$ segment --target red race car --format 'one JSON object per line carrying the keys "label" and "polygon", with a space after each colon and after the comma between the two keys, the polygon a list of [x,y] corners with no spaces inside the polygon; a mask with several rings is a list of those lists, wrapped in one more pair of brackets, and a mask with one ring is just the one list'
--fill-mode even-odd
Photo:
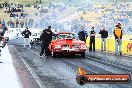
{"label": "red race car", "polygon": [[77,54],[81,54],[82,57],[85,57],[85,52],[87,48],[86,47],[86,43],[85,42],[78,39],[76,35],[76,34],[68,32],[62,32],[58,33],[54,36],[52,41],[49,46],[49,51],[50,51],[52,56],[55,57],[56,57],[57,54],[65,55],[66,54],[70,54],[74,55]]}

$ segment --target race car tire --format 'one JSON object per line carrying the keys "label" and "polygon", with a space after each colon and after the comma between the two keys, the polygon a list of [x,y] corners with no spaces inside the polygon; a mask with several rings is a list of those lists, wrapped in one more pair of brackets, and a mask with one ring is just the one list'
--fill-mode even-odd
{"label": "race car tire", "polygon": [[56,54],[52,49],[51,53],[52,57],[54,57],[55,59],[56,55]]}
{"label": "race car tire", "polygon": [[82,52],[81,55],[81,57],[85,57],[85,52]]}

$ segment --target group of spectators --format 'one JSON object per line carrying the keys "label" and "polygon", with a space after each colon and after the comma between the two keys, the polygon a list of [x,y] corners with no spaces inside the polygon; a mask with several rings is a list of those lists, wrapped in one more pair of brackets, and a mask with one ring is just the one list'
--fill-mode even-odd
{"label": "group of spectators", "polygon": [[[123,36],[122,28],[120,23],[118,23],[115,27],[114,32],[113,30],[113,34],[115,37],[115,55],[122,55],[122,47],[121,49],[122,41],[122,34]],[[106,40],[108,36],[108,31],[104,28],[102,29],[101,29],[99,33],[101,36],[101,51],[106,51]],[[92,29],[89,34],[91,35],[89,35],[90,37],[89,49],[90,53],[91,51],[95,52],[95,43],[96,43],[95,39],[96,31],[95,33],[95,28],[94,27],[90,28]],[[81,26],[81,29],[78,33],[79,39],[85,42],[86,42],[87,36],[88,38],[88,33],[85,31],[83,26]]]}
{"label": "group of spectators", "polygon": [[[10,3],[7,1],[1,4],[0,5],[1,9],[2,7],[4,11],[7,15],[8,13],[10,17],[10,20],[2,18],[5,20],[3,21],[5,25],[11,28],[19,28],[17,27],[22,28],[23,28],[27,27],[32,28],[33,26],[37,28],[41,25],[37,24],[41,22],[38,21],[34,21],[31,17],[31,19],[26,17],[29,16],[28,13],[25,12],[24,9],[26,6],[27,5],[20,4]],[[36,7],[35,6],[39,6],[42,2],[43,1],[39,0],[34,3],[34,7],[35,9]]]}
{"label": "group of spectators", "polygon": [[[30,20],[24,19],[29,15],[26,13],[24,13],[24,6],[25,5],[21,4],[10,3],[6,1],[7,2],[5,2],[1,4],[0,5],[1,9],[2,7],[4,11],[7,15],[8,13],[10,17],[10,19],[8,22],[7,20],[5,21],[6,20],[3,21],[6,26],[7,23],[8,26],[12,28],[17,27],[15,28],[19,27],[23,28],[24,27],[28,27],[26,26],[32,27],[33,23],[33,19],[28,19]],[[14,19],[16,20],[11,20],[12,18],[13,19]],[[17,19],[14,18],[20,18],[18,19]]]}
{"label": "group of spectators", "polygon": [[21,28],[27,27],[32,28],[33,26],[33,19],[29,19],[28,21],[27,19],[23,21],[16,20],[14,23],[12,20],[8,21],[8,26],[12,28],[16,27],[17,29],[18,27]]}
{"label": "group of spectators", "polygon": [[[83,15],[80,16],[80,19],[85,21],[89,21],[88,22],[89,25],[93,25],[93,21],[94,20],[89,20],[89,16],[90,17],[93,19],[93,18],[95,19],[94,22],[95,22],[94,25],[98,25],[95,27],[99,29],[100,27],[100,25],[104,25],[106,26],[107,24],[107,29],[111,35],[113,31],[114,26],[115,28],[115,23],[120,22],[125,25],[121,26],[126,29],[123,31],[126,32],[127,32],[127,29],[129,33],[130,32],[132,31],[128,30],[132,28],[130,22],[131,24],[132,14],[132,13],[130,9],[131,9],[131,2],[118,2],[114,3],[114,2],[105,3],[105,0],[104,3],[96,3],[98,2],[92,3],[88,3],[91,4],[86,7],[80,7],[79,5],[79,10],[77,10],[83,14]],[[90,16],[88,14],[92,14],[90,13],[94,13],[93,16]],[[99,14],[101,15],[98,15]]]}
{"label": "group of spectators", "polygon": [[10,20],[7,22],[3,19],[0,19],[0,23],[7,26],[11,28],[23,28],[27,27],[32,28],[33,26],[33,19],[31,19],[27,20],[27,19],[22,21],[18,20],[14,21]]}

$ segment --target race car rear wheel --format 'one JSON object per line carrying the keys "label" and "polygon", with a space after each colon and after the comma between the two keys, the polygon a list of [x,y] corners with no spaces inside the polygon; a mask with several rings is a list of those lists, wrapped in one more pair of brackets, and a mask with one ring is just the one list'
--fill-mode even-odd
{"label": "race car rear wheel", "polygon": [[52,57],[56,57],[56,54],[52,49],[51,53]]}
{"label": "race car rear wheel", "polygon": [[85,52],[82,52],[81,55],[81,57],[85,57]]}

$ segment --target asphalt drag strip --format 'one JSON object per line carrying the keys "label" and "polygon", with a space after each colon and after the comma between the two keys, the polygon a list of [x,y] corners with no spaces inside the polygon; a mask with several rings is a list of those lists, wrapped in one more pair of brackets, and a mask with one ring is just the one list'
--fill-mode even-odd
{"label": "asphalt drag strip", "polygon": [[[82,86],[81,86],[78,84],[77,84],[75,76],[77,68],[80,65],[84,67],[88,73],[93,74],[111,74],[124,73],[128,73],[124,71],[126,70],[121,69],[121,66],[117,67],[113,64],[112,63],[109,67],[109,62],[105,61],[103,63],[102,59],[101,61],[97,61],[96,58],[92,58],[86,57],[87,58],[82,58],[78,56],[68,57],[61,57],[55,58],[51,57],[51,56],[46,59],[45,57],[41,58],[39,58],[40,47],[33,47],[33,49],[24,49],[23,46],[19,45],[15,46],[15,47],[18,52],[17,54],[18,54],[25,60],[29,67],[30,68],[32,69],[33,73],[35,73],[38,79],[39,77],[41,84],[39,85],[43,85],[48,88],[132,88],[132,83],[128,84],[86,84]],[[129,71],[128,69],[127,71]],[[130,73],[131,75],[131,72]]]}

